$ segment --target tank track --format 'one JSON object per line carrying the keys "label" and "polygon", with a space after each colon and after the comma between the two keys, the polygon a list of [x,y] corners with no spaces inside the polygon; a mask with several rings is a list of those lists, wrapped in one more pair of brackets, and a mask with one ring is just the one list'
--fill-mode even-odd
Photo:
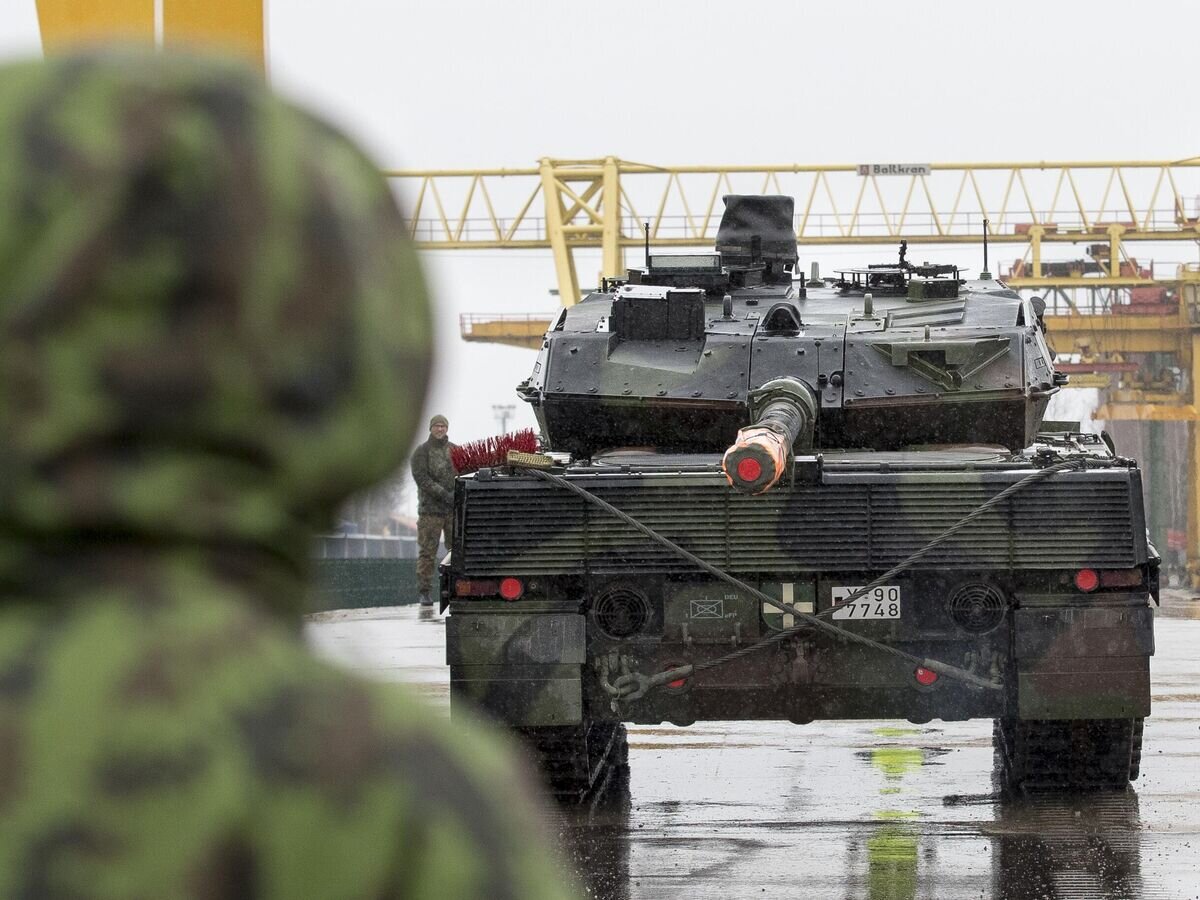
{"label": "tank track", "polygon": [[1140,774],[1143,742],[1144,720],[1140,718],[1134,720],[1133,737],[1133,744],[1131,756],[1129,780],[1130,782],[1137,780]]}
{"label": "tank track", "polygon": [[1078,791],[1123,789],[1140,774],[1143,719],[1051,720],[995,719],[993,733],[994,744],[1002,762],[1005,786],[1013,789],[1027,791],[1073,790]]}
{"label": "tank track", "polygon": [[583,801],[598,783],[603,781],[608,769],[628,766],[627,732],[624,723],[586,721],[579,726],[523,728],[519,732],[531,754],[531,758],[548,789],[559,802],[575,803]]}

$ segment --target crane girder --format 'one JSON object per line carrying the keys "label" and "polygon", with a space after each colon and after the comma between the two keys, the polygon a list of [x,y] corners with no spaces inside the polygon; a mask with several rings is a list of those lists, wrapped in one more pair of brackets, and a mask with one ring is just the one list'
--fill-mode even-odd
{"label": "crane girder", "polygon": [[[592,160],[541,159],[536,168],[388,171],[406,196],[412,199],[412,235],[421,249],[550,249],[555,255],[561,301],[570,306],[580,295],[573,254],[577,250],[601,250],[600,277],[623,274],[623,250],[642,245],[646,225],[655,247],[712,247],[720,218],[723,193],[788,193],[797,198],[796,236],[799,246],[896,244],[979,244],[986,218],[992,243],[1025,247],[1019,270],[1021,287],[1148,286],[1166,282],[1123,271],[1131,261],[1124,244],[1141,241],[1200,241],[1200,159],[1164,161],[946,163],[919,166],[920,174],[877,175],[858,165],[656,166],[610,158]],[[1041,249],[1046,244],[1101,245],[1105,283],[1042,272]]]}

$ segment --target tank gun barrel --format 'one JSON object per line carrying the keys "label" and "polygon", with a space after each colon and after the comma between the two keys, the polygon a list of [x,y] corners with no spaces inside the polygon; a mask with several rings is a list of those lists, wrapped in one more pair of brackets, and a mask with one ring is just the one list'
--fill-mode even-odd
{"label": "tank gun barrel", "polygon": [[770,381],[751,395],[753,424],[740,430],[733,444],[725,451],[721,466],[731,486],[745,493],[760,494],[769,490],[782,478],[794,446],[811,447],[816,420],[817,402],[813,390],[797,378],[785,377]]}

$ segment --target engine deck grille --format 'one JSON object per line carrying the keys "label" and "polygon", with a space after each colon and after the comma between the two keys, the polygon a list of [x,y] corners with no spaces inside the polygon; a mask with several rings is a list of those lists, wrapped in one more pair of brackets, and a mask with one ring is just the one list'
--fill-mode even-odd
{"label": "engine deck grille", "polygon": [[[817,570],[877,570],[890,567],[922,547],[1028,471],[1014,471],[966,482],[907,474],[886,482],[781,485],[765,496],[751,497],[732,491],[719,474],[580,477],[578,484],[713,564],[734,572]],[[465,481],[465,505],[455,563],[475,574],[535,574],[687,572],[695,568],[615,518],[554,485],[527,476]],[[1146,546],[1138,496],[1136,509],[1132,495],[1141,485],[1126,469],[1069,473],[1027,489],[983,516],[922,560],[917,569],[1131,567],[1145,561]]]}

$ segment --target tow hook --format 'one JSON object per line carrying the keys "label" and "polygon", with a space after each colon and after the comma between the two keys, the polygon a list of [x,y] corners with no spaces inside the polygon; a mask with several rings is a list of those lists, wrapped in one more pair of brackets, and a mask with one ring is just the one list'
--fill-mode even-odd
{"label": "tow hook", "polygon": [[[687,665],[669,669],[651,676],[632,671],[629,658],[614,651],[600,658],[598,664],[601,688],[611,697],[611,710],[618,714],[621,701],[635,701],[643,698],[651,689],[689,676],[694,673],[694,666]],[[621,674],[614,680],[609,681],[612,673],[619,670]]]}
{"label": "tow hook", "polygon": [[[611,698],[611,708],[614,713],[618,712],[619,703],[623,693],[622,689],[617,685],[630,674],[629,659],[615,650],[598,659],[599,678],[601,687]],[[611,680],[610,676],[615,672],[620,672],[615,685]]]}

